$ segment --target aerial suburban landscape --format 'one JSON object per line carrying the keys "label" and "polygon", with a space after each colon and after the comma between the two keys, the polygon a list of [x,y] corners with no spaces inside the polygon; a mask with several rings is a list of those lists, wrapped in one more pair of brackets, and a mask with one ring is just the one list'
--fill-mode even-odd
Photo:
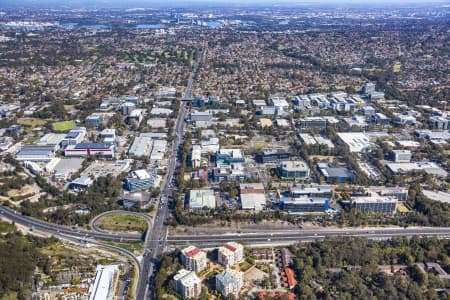
{"label": "aerial suburban landscape", "polygon": [[254,299],[450,299],[450,6],[448,2],[382,1],[376,5],[361,1],[264,2],[178,1],[41,1],[0,1],[0,300]]}

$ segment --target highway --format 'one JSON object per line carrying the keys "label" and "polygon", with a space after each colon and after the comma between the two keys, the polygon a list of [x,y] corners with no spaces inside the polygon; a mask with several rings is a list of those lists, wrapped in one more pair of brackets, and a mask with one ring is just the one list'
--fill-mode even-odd
{"label": "highway", "polygon": [[450,228],[428,227],[410,227],[406,228],[396,227],[387,227],[383,228],[371,228],[367,229],[361,228],[326,229],[310,230],[275,231],[268,233],[254,233],[236,234],[236,233],[217,235],[189,235],[169,236],[167,243],[174,245],[194,244],[198,246],[218,246],[230,241],[242,242],[249,244],[272,244],[301,241],[308,241],[327,237],[346,236],[358,236],[373,239],[378,239],[389,238],[399,236],[409,237],[416,236],[420,236],[444,238],[450,238]]}
{"label": "highway", "polygon": [[142,241],[142,236],[134,234],[127,234],[111,233],[85,230],[49,223],[29,216],[25,216],[10,208],[5,206],[0,206],[0,217],[3,217],[23,226],[32,227],[36,230],[48,233],[56,236],[62,234],[76,238],[83,239],[90,239],[111,241],[118,242],[137,242]]}
{"label": "highway", "polygon": [[[178,159],[178,150],[184,139],[185,121],[188,111],[188,103],[185,101],[181,101],[180,107],[174,130],[174,137],[168,160],[167,171],[162,184],[160,201],[154,218],[151,230],[147,231],[144,248],[145,252],[142,263],[142,272],[138,284],[136,294],[136,299],[154,299],[154,285],[152,275],[155,269],[155,263],[160,255],[164,252],[168,231],[167,222],[169,211],[168,203],[172,193],[172,183]],[[192,98],[192,94],[194,83],[194,78],[203,57],[203,52],[197,58],[192,71],[189,77],[187,86],[183,100],[188,100]]]}
{"label": "highway", "polygon": [[143,219],[147,222],[148,226],[148,230],[152,225],[152,219],[149,215],[142,213],[129,211],[121,210],[111,210],[113,211],[108,211],[100,214],[96,216],[91,220],[89,224],[93,231],[112,234],[112,233],[102,229],[97,226],[97,223],[101,218],[117,214],[122,215],[130,215],[138,217]]}

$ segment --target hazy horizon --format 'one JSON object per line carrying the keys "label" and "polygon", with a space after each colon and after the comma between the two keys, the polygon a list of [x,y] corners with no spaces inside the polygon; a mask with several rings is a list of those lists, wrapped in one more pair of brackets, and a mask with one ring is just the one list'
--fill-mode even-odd
{"label": "hazy horizon", "polygon": [[261,1],[253,0],[194,0],[188,1],[178,0],[174,1],[150,0],[133,0],[129,1],[117,0],[99,0],[95,1],[83,0],[68,0],[64,1],[52,0],[7,0],[0,3],[0,7],[79,7],[117,8],[128,8],[173,7],[199,7],[204,6],[209,7],[213,6],[222,7],[261,6],[280,6],[284,7],[295,6],[323,5],[340,6],[364,6],[369,7],[413,5],[422,5],[450,4],[450,1],[442,0],[433,0],[432,2],[420,0],[377,0],[367,3],[367,0],[321,0],[295,1],[284,0],[280,1],[266,0]]}

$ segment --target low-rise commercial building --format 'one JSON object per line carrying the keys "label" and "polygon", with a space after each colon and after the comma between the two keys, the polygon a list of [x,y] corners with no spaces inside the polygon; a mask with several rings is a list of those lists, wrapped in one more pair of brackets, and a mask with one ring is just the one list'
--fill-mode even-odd
{"label": "low-rise commercial building", "polygon": [[214,190],[210,189],[205,189],[201,190],[190,190],[189,207],[191,209],[201,209],[205,207],[212,209],[215,209],[216,205],[216,199],[215,197]]}

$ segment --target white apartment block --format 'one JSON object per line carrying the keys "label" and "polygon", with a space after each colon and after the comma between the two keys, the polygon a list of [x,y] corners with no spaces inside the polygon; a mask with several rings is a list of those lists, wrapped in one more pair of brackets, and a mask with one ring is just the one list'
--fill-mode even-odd
{"label": "white apartment block", "polygon": [[240,244],[233,242],[229,242],[224,245],[224,246],[219,248],[218,253],[218,259],[219,263],[226,267],[229,267],[234,265],[242,261],[243,259],[243,246]]}
{"label": "white apartment block", "polygon": [[193,271],[189,271],[184,269],[180,269],[174,277],[175,285],[176,292],[180,295],[185,299],[196,298],[200,296],[201,292],[201,281]]}
{"label": "white apartment block", "polygon": [[207,267],[207,264],[206,253],[198,248],[194,246],[189,246],[181,251],[181,260],[186,269],[196,272],[199,272],[203,270]]}

